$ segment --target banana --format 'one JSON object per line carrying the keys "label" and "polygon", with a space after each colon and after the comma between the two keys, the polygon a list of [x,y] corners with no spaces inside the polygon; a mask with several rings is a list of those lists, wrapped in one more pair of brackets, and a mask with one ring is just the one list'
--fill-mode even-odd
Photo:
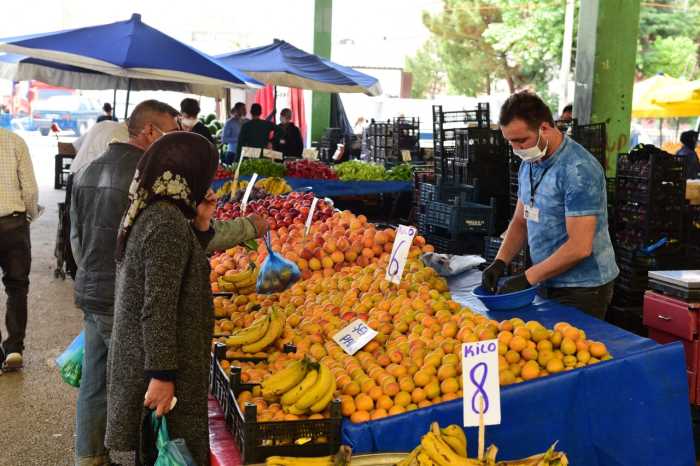
{"label": "banana", "polygon": [[[459,455],[452,450],[447,443],[444,442],[441,437],[433,432],[429,432],[421,438],[421,445],[425,451],[436,464],[440,466],[468,466],[472,463],[466,458]],[[481,464],[477,460],[476,464]]]}
{"label": "banana", "polygon": [[246,269],[246,270],[238,272],[234,274],[230,275],[225,275],[222,277],[224,281],[238,285],[247,281],[249,281],[250,277],[253,275],[253,271],[250,269]]}
{"label": "banana", "polygon": [[266,466],[331,466],[334,464],[333,460],[334,458],[330,456],[318,457],[293,457],[271,456],[266,459]]}
{"label": "banana", "polygon": [[263,397],[270,395],[278,396],[284,394],[303,380],[307,370],[307,363],[303,360],[296,360],[280,371],[264,380],[262,383],[262,391]]}
{"label": "banana", "polygon": [[336,383],[335,378],[331,376],[331,383],[329,388],[323,396],[315,403],[309,408],[309,411],[313,413],[318,413],[324,411],[329,404],[332,400],[336,390]]}
{"label": "banana", "polygon": [[412,450],[408,456],[399,462],[396,466],[414,466],[418,465],[417,455],[422,451],[420,445]]}
{"label": "banana", "polygon": [[424,451],[420,451],[417,455],[417,460],[419,465],[422,466],[441,466],[437,464],[439,463],[434,462],[430,456]]}
{"label": "banana", "polygon": [[284,406],[290,406],[295,404],[300,397],[316,383],[318,376],[318,372],[317,368],[311,368],[306,374],[303,380],[282,396],[281,403]]}
{"label": "banana", "polygon": [[295,405],[284,406],[283,404],[283,411],[286,413],[296,415],[302,415],[306,414],[307,410],[302,410],[298,409]]}
{"label": "banana", "polygon": [[285,324],[285,319],[283,315],[281,315],[277,309],[273,307],[270,316],[270,323],[265,334],[258,340],[251,343],[247,344],[241,348],[242,351],[248,353],[254,353],[259,352],[274,342],[283,332]]}
{"label": "banana", "polygon": [[228,337],[226,341],[226,345],[229,346],[248,345],[260,341],[267,333],[271,324],[270,316],[268,315],[252,323],[251,326],[236,333]]}
{"label": "banana", "polygon": [[454,424],[440,430],[443,439],[459,456],[467,457],[467,443],[464,431],[460,426]]}
{"label": "banana", "polygon": [[328,391],[334,378],[329,369],[324,364],[319,364],[319,372],[318,379],[311,389],[304,393],[297,401],[294,405],[300,410],[306,410],[321,399]]}

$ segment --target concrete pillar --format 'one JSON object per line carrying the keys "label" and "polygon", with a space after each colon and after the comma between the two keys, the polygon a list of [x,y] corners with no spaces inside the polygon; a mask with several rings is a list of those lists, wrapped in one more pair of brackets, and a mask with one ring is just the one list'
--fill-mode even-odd
{"label": "concrete pillar", "polygon": [[[333,0],[315,0],[314,5],[314,54],[330,59],[331,53],[332,21],[332,4]],[[320,141],[323,133],[330,123],[330,114],[331,106],[329,93],[312,91],[311,137],[312,141]]]}
{"label": "concrete pillar", "polygon": [[607,127],[607,177],[615,177],[617,154],[627,151],[629,142],[632,98],[639,26],[640,0],[581,0],[580,5],[576,60],[576,85],[574,103],[574,116],[581,124],[605,122]]}

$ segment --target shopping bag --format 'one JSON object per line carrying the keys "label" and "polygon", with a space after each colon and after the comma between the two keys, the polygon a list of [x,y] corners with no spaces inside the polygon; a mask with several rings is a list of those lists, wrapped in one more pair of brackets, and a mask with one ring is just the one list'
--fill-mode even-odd
{"label": "shopping bag", "polygon": [[256,292],[259,294],[267,294],[281,292],[285,290],[299,280],[301,274],[297,265],[272,249],[269,230],[264,237],[265,244],[267,248],[268,254],[260,268],[256,284]]}
{"label": "shopping bag", "polygon": [[[155,450],[151,454],[147,454],[153,462],[154,466],[196,466],[191,454],[186,445],[184,439],[171,439],[168,430],[166,416],[158,417],[155,411],[152,411],[150,417],[150,433],[154,435],[144,436],[154,439],[146,445],[155,446]],[[144,424],[149,421],[145,420]]]}
{"label": "shopping bag", "polygon": [[79,387],[82,373],[82,365],[84,350],[84,331],[82,331],[72,342],[68,347],[56,360],[57,367],[59,368],[63,381],[72,386]]}

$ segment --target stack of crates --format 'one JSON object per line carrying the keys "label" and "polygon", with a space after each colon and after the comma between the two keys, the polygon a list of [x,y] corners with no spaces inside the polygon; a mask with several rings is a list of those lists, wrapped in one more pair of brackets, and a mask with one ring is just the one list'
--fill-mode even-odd
{"label": "stack of crates", "polygon": [[641,309],[649,271],[667,268],[679,269],[685,266],[684,232],[685,228],[683,211],[685,183],[682,160],[655,147],[639,145],[630,154],[622,154],[618,157],[615,193],[615,213],[612,224],[613,242],[620,274],[615,283],[613,315],[625,322],[625,326],[634,330],[641,328]]}
{"label": "stack of crates", "polygon": [[[419,118],[412,118],[400,117],[386,122],[372,122],[367,131],[367,136],[369,155],[369,161],[391,168],[402,163],[421,163],[419,140]],[[404,160],[402,151],[408,151],[410,155],[410,160]]]}
{"label": "stack of crates", "polygon": [[372,162],[384,165],[386,161],[390,160],[392,158],[393,146],[393,131],[392,124],[388,122],[377,122],[373,121],[367,129],[367,133],[369,153],[369,157]]}
{"label": "stack of crates", "polygon": [[318,145],[319,155],[319,160],[328,164],[333,163],[333,157],[337,149],[338,143],[345,143],[345,138],[340,128],[327,128],[324,133],[320,142]]}
{"label": "stack of crates", "polygon": [[606,128],[606,123],[595,123],[584,125],[579,125],[574,123],[571,128],[571,138],[589,151],[601,164],[605,169],[607,165],[606,160],[607,139]]}
{"label": "stack of crates", "polygon": [[457,135],[472,127],[485,128],[490,128],[490,111],[488,103],[479,103],[476,110],[449,111],[445,113],[441,105],[433,105],[433,153],[436,173],[446,182],[453,183],[466,183],[466,167],[456,163],[455,155]]}

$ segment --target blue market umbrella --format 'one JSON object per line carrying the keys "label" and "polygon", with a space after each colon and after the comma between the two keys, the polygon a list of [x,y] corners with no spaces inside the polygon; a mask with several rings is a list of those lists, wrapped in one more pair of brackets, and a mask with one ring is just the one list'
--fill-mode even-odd
{"label": "blue market umbrella", "polygon": [[[7,73],[13,71],[12,64],[6,64],[15,58],[14,71],[25,80],[29,75],[22,75],[23,69],[32,70],[43,76],[41,80],[52,84],[85,89],[148,89],[177,90],[218,97],[223,96],[223,88],[238,87],[257,87],[260,83],[238,70],[223,64],[203,53],[143,23],[139,14],[134,14],[129,20],[107,24],[61,31],[0,39],[0,50],[16,56],[5,60]],[[65,79],[56,83],[61,74]],[[35,74],[32,79],[40,79]]]}
{"label": "blue market umbrella", "polygon": [[364,93],[371,96],[380,95],[382,91],[378,79],[368,75],[330,61],[313,54],[308,53],[282,40],[276,40],[271,44],[215,57],[222,63],[240,70],[253,77],[267,84],[335,93]]}

